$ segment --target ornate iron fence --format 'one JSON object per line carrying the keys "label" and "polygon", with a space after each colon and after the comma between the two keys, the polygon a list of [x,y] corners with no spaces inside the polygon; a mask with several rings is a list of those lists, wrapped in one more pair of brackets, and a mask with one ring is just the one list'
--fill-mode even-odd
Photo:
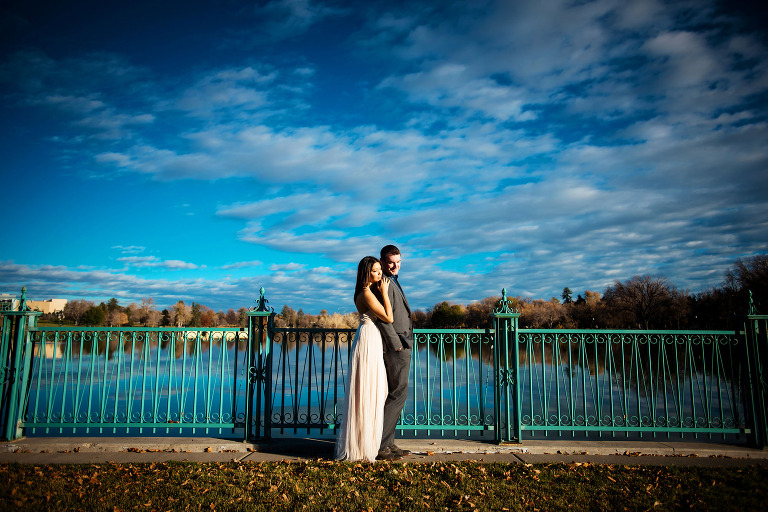
{"label": "ornate iron fence", "polygon": [[520,421],[523,430],[548,432],[554,430],[606,432],[623,432],[739,434],[747,429],[741,394],[742,375],[739,354],[744,341],[731,332],[619,331],[586,331],[520,330],[518,337],[518,360],[520,389],[524,399]]}
{"label": "ornate iron fence", "polygon": [[[493,316],[493,329],[416,330],[407,402],[398,427],[404,436],[486,435],[498,442],[520,442],[526,437],[559,433],[605,435],[643,434],[748,435],[753,444],[764,447],[768,438],[766,363],[768,316],[751,315],[742,334],[726,331],[638,331],[518,329],[518,313],[509,308],[505,292]],[[257,307],[248,312],[249,328],[88,328],[36,327],[37,313],[26,310],[24,295],[17,311],[3,311],[0,423],[5,440],[23,435],[212,434],[253,438],[309,432],[332,433],[339,422],[338,406],[346,393],[346,375],[354,329],[276,329],[263,292]]]}

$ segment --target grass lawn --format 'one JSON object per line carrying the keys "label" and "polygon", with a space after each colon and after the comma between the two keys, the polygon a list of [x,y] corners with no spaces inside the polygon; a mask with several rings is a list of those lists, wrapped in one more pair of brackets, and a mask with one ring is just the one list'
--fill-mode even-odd
{"label": "grass lawn", "polygon": [[768,468],[756,466],[737,468],[671,467],[595,465],[587,463],[535,465],[479,462],[378,464],[344,463],[317,460],[304,462],[191,463],[56,465],[0,464],[0,502],[5,510],[95,510],[102,511],[159,510],[511,510],[765,510],[768,502]]}

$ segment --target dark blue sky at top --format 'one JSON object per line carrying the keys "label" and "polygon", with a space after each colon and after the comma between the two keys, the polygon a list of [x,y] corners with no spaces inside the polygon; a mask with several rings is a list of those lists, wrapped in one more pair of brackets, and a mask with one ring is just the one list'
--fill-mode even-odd
{"label": "dark blue sky at top", "polygon": [[640,274],[663,275],[682,289],[701,291],[721,283],[723,272],[738,258],[766,252],[768,244],[766,101],[768,97],[766,13],[753,2],[662,1],[422,2],[364,2],[289,0],[230,2],[10,2],[0,15],[0,147],[3,185],[0,198],[10,216],[0,248],[0,293],[16,294],[26,285],[32,297],[132,301],[151,296],[161,305],[194,300],[217,309],[250,305],[263,285],[273,304],[349,312],[356,261],[393,241],[404,251],[403,277],[415,307],[427,308],[444,299],[467,304],[506,289],[510,294],[547,299],[568,286],[579,294]]}

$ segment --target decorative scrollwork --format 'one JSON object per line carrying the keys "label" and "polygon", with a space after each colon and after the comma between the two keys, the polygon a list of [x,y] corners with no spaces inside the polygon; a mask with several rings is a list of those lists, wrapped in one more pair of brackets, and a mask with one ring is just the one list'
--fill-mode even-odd
{"label": "decorative scrollwork", "polygon": [[274,313],[274,308],[267,306],[268,301],[265,297],[265,291],[264,287],[260,287],[260,296],[255,307],[249,308],[249,311],[269,312]]}
{"label": "decorative scrollwork", "polygon": [[493,316],[502,315],[513,315],[518,313],[517,309],[510,306],[510,302],[506,295],[506,291],[505,287],[502,291],[502,297],[497,304],[493,311]]}
{"label": "decorative scrollwork", "polygon": [[515,385],[516,381],[515,371],[510,369],[499,369],[497,372],[497,384],[500,386],[506,385],[513,386]]}
{"label": "decorative scrollwork", "polygon": [[248,371],[248,379],[249,383],[266,382],[267,378],[267,370],[266,366],[260,369],[256,367],[249,367],[247,371]]}

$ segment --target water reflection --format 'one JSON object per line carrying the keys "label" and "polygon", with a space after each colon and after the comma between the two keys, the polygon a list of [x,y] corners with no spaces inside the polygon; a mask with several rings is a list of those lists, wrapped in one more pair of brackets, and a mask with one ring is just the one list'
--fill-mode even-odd
{"label": "water reflection", "polygon": [[[519,385],[521,424],[528,430],[575,427],[652,428],[660,427],[743,428],[744,416],[740,387],[739,339],[726,333],[671,334],[667,333],[550,332],[521,329],[516,346],[495,347],[492,331],[417,332],[413,354],[408,398],[401,421],[403,428],[421,432],[443,428],[464,432],[484,432],[494,425],[495,386],[499,381],[503,401],[515,397]],[[33,364],[26,421],[36,425],[91,422],[140,424],[224,424],[229,428],[243,428],[247,409],[257,410],[261,426],[271,423],[281,428],[327,428],[338,423],[338,405],[344,398],[346,372],[354,330],[277,330],[271,345],[265,334],[253,348],[246,331],[237,329],[87,330],[49,330],[34,333]],[[249,386],[271,382],[271,415],[264,410],[267,397],[249,403]],[[256,367],[271,368],[271,376],[258,372]],[[517,376],[498,371],[517,368]]]}

